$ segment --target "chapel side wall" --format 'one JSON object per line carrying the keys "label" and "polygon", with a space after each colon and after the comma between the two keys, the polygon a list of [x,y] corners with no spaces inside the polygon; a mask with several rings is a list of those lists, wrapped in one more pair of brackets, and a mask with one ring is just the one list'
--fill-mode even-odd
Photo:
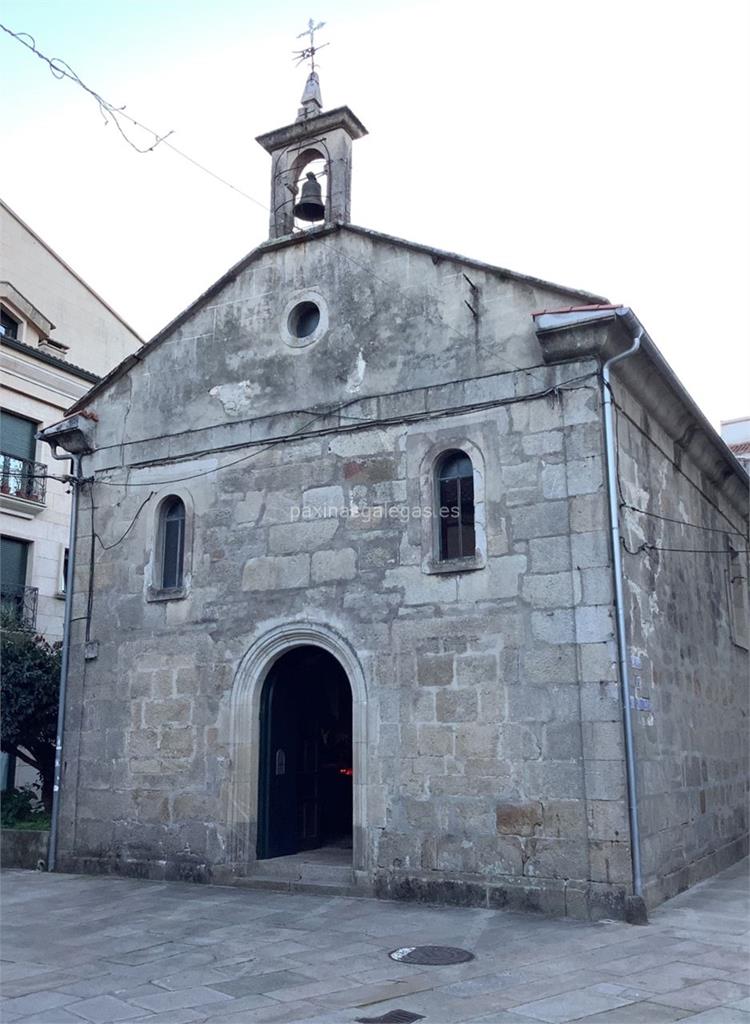
{"label": "chapel side wall", "polygon": [[[617,384],[615,393],[627,416],[618,410],[621,500],[654,514],[648,515],[622,509],[623,536],[628,548],[638,554],[623,553],[626,602],[634,696],[641,704],[633,712],[636,747],[644,877],[648,904],[656,904],[742,857],[747,849],[748,713],[748,652],[733,641],[729,607],[727,529],[745,535],[732,538],[743,548],[747,543],[747,515],[695,464],[689,444],[685,452],[629,390]],[[639,549],[645,543],[661,548],[703,549],[698,553]],[[692,523],[705,529],[681,526],[656,516]]]}
{"label": "chapel side wall", "polygon": [[[94,485],[97,531],[109,548],[97,548],[91,636],[98,644],[97,658],[85,662],[82,653],[90,533],[88,484],[82,499],[75,608],[76,628],[67,725],[61,863],[71,868],[210,880],[231,873],[235,838],[229,827],[238,755],[232,732],[235,674],[252,641],[285,622],[324,622],[345,638],[361,659],[368,695],[366,859],[381,894],[539,909],[580,916],[621,914],[630,879],[619,697],[615,671],[610,558],[605,524],[600,410],[594,363],[535,369],[542,382],[586,378],[545,398],[523,400],[528,375],[507,373],[476,385],[474,401],[513,400],[489,409],[297,440],[270,448],[243,464],[181,482],[180,477],[218,468],[216,456],[129,471],[127,489],[101,482]],[[427,452],[465,444],[478,448],[484,474],[486,566],[472,573],[425,574],[422,525],[418,520],[315,517],[293,522],[291,508],[420,505],[424,500],[420,475]],[[147,601],[158,503],[168,492],[183,495],[192,516],[188,544],[189,595],[181,601]],[[402,411],[467,400],[462,384],[401,397]],[[254,859],[255,821],[249,814],[232,828],[245,828],[247,861]],[[387,396],[380,413],[397,408],[398,396]],[[252,773],[244,782],[246,796],[258,783]],[[155,492],[126,533],[149,492]]]}

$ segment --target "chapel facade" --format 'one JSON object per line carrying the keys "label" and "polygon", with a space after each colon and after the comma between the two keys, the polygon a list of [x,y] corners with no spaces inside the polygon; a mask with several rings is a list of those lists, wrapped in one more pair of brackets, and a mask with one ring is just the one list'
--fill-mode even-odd
{"label": "chapel facade", "polygon": [[[747,476],[687,395],[632,312],[608,300],[350,224],[351,151],[367,130],[347,107],[324,112],[314,74],[295,123],[258,138],[272,159],[271,236],[73,407],[45,439],[80,456],[80,500],[58,859],[60,868],[242,884],[327,885],[331,890],[598,917],[628,916],[724,866],[746,852],[747,604],[738,578],[747,562]],[[614,397],[617,434],[616,557],[608,480],[604,394]],[[629,352],[613,369],[608,391],[602,387],[602,364]]]}

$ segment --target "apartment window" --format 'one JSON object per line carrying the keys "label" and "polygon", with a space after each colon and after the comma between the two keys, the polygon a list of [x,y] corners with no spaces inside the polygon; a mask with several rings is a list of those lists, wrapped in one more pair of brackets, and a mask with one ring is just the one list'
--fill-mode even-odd
{"label": "apartment window", "polygon": [[436,467],[439,532],[439,560],[446,561],[475,557],[476,549],[474,489],[474,478],[472,461],[466,453],[460,450],[451,450],[441,456]]}
{"label": "apartment window", "polygon": [[36,434],[38,426],[36,422],[2,410],[0,417],[0,493],[38,503],[44,505],[46,488],[45,467],[34,462],[36,451]]}
{"label": "apartment window", "polygon": [[36,621],[36,607],[37,589],[26,586],[28,562],[31,545],[28,541],[3,536],[0,540],[0,603],[3,614],[32,627]]}
{"label": "apartment window", "polygon": [[5,308],[0,306],[0,336],[11,338],[18,339],[20,332],[20,322],[8,312]]}
{"label": "apartment window", "polygon": [[186,516],[184,503],[179,497],[169,496],[163,503],[160,511],[159,528],[160,576],[159,585],[162,590],[171,590],[181,588],[183,584],[184,571],[185,525]]}
{"label": "apartment window", "polygon": [[35,437],[38,427],[36,422],[3,410],[0,414],[0,444],[3,453],[17,459],[33,461],[36,453],[36,441]]}

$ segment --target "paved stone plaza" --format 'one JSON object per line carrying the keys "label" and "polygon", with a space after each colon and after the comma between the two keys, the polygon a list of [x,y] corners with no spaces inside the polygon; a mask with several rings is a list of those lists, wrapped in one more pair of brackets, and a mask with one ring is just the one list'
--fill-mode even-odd
{"label": "paved stone plaza", "polygon": [[[138,1020],[155,1024],[240,1024],[298,1022],[343,1024],[398,1008],[422,1014],[427,1024],[480,1021],[495,1024],[574,1021],[660,1024],[689,1018],[695,1024],[750,1024],[748,867],[747,860],[659,907],[647,928],[612,922],[589,923],[480,909],[418,906],[381,901],[94,877],[9,871],[3,874],[2,1021],[8,1024],[105,1024]],[[461,945],[477,955],[474,961],[449,967],[414,967],[389,960],[389,950],[420,944]]]}

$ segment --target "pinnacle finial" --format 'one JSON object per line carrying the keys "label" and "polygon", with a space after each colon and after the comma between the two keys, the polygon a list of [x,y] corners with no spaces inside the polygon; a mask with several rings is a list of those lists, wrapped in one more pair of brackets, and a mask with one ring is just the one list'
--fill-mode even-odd
{"label": "pinnacle finial", "polygon": [[318,75],[316,71],[311,71],[306,82],[303,94],[301,100],[302,105],[298,112],[297,120],[302,120],[320,113],[322,109],[322,100]]}

